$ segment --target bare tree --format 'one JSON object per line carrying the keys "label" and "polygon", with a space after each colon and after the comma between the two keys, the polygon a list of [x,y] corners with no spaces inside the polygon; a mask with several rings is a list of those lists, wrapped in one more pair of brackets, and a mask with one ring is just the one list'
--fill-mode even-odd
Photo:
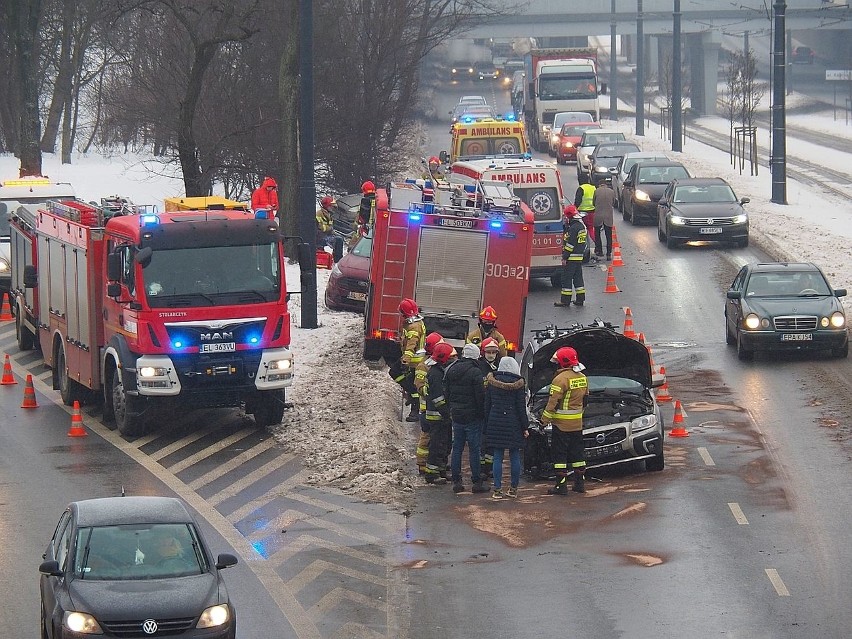
{"label": "bare tree", "polygon": [[17,142],[17,149],[20,159],[20,175],[40,175],[42,171],[42,159],[39,145],[40,135],[40,120],[37,69],[38,55],[38,34],[41,0],[7,0],[8,4],[7,13],[12,32],[13,54],[13,69],[18,92],[19,134]]}

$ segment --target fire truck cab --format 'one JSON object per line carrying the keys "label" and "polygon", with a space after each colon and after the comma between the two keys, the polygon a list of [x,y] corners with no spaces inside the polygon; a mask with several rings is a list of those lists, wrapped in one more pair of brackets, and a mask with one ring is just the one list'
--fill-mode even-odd
{"label": "fire truck cab", "polygon": [[139,436],[151,428],[168,411],[243,406],[260,427],[280,423],[284,413],[284,388],[292,383],[293,373],[283,249],[277,225],[243,210],[172,211],[153,215],[120,215],[106,218],[103,210],[77,200],[51,201],[38,208],[22,207],[12,221],[13,257],[23,268],[13,287],[18,345],[24,351],[39,345],[46,365],[53,370],[53,384],[67,406],[87,398],[92,391],[103,394],[105,419],[114,420],[122,435]]}
{"label": "fire truck cab", "polygon": [[460,347],[477,324],[479,311],[488,304],[495,308],[500,319],[499,329],[507,339],[509,352],[517,351],[522,340],[530,271],[533,233],[532,214],[506,183],[484,181],[470,185],[436,185],[421,180],[393,184],[377,191],[377,205],[370,270],[370,286],[365,314],[364,358],[370,361],[394,361],[400,357],[398,338],[401,328],[401,317],[397,307],[403,298],[413,298],[420,308],[428,332],[437,331],[451,344]]}
{"label": "fire truck cab", "polygon": [[551,162],[535,159],[501,158],[490,158],[454,162],[451,166],[447,178],[450,184],[460,183],[470,185],[485,180],[497,181],[512,184],[513,192],[532,210],[535,229],[530,277],[556,279],[561,266],[562,222],[562,208],[565,200],[558,168]]}

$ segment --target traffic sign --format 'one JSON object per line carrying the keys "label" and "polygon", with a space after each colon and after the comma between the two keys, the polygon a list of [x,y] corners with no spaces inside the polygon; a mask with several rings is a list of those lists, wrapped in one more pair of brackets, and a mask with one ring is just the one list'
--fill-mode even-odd
{"label": "traffic sign", "polygon": [[849,81],[852,77],[852,70],[847,69],[845,70],[826,70],[826,81]]}

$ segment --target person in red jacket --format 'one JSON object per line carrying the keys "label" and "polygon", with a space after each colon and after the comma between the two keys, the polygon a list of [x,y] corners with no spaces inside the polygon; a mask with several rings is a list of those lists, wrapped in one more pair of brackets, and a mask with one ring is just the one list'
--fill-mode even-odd
{"label": "person in red jacket", "polygon": [[251,206],[254,211],[263,210],[268,211],[268,217],[273,218],[276,216],[279,208],[279,202],[277,188],[277,184],[274,178],[266,176],[259,187],[252,193],[251,202]]}

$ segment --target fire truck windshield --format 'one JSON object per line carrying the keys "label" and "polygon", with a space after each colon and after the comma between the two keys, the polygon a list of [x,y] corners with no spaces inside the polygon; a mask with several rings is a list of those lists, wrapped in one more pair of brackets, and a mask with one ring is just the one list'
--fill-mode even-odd
{"label": "fire truck windshield", "polygon": [[237,303],[254,303],[279,300],[281,291],[280,261],[278,244],[271,243],[237,246],[175,248],[154,250],[150,261],[143,268],[144,289],[149,306],[155,308],[202,305],[231,305]]}

